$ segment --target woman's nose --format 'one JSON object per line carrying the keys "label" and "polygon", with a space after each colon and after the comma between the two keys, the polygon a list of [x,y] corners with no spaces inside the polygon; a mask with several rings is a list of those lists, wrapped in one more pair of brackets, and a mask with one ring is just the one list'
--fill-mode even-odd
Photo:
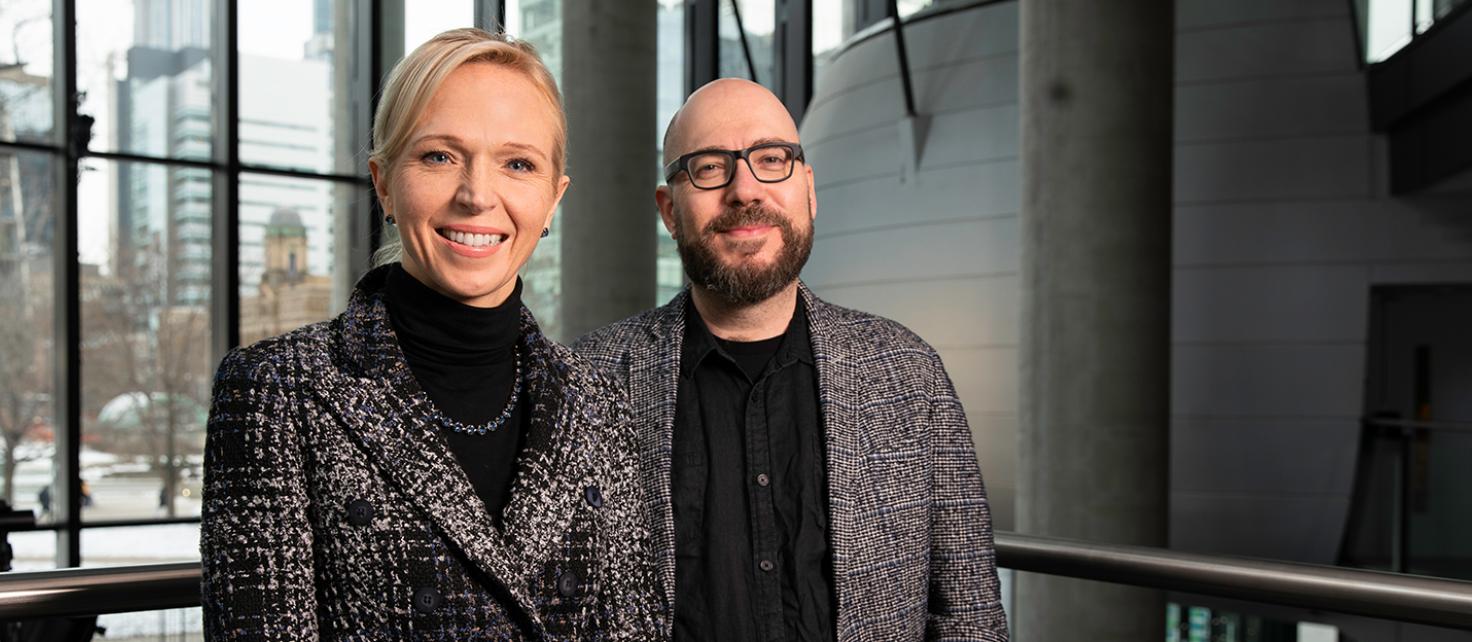
{"label": "woman's nose", "polygon": [[473,214],[496,208],[499,202],[493,173],[474,167],[470,167],[463,177],[456,195],[456,201],[458,205],[469,213]]}

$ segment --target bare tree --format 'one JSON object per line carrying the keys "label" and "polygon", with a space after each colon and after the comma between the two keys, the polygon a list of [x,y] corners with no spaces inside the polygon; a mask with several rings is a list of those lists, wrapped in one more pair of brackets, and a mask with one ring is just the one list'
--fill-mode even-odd
{"label": "bare tree", "polygon": [[[16,467],[28,458],[20,456],[20,447],[24,441],[48,428],[44,420],[51,386],[50,373],[45,358],[49,341],[37,336],[49,326],[49,316],[49,311],[42,310],[42,302],[33,300],[34,294],[18,279],[0,278],[0,300],[7,303],[0,306],[0,440],[0,461],[3,465],[3,498],[14,505],[14,481]],[[31,301],[28,306],[20,301]]]}
{"label": "bare tree", "polygon": [[99,279],[95,289],[96,313],[84,315],[84,356],[96,354],[89,372],[95,380],[91,385],[99,392],[128,395],[125,416],[112,418],[117,425],[98,424],[98,431],[109,451],[119,454],[145,456],[160,479],[163,505],[170,518],[176,513],[174,505],[184,454],[202,449],[203,410],[207,405],[209,377],[209,316],[206,304],[173,302],[178,298],[170,279],[172,253],[160,234],[135,247],[134,262],[124,273],[110,279]]}
{"label": "bare tree", "polygon": [[[40,232],[50,228],[49,183],[44,158],[36,157],[23,164],[21,153],[0,151],[0,441],[0,464],[4,465],[0,493],[7,502],[15,503],[14,479],[16,467],[28,458],[20,456],[20,446],[27,439],[49,429],[44,419],[51,389],[50,370],[47,358],[51,351],[51,333],[50,274],[48,266],[37,272],[31,264],[46,254],[37,249],[45,243]],[[4,105],[0,103],[0,131],[9,127],[9,121]]]}

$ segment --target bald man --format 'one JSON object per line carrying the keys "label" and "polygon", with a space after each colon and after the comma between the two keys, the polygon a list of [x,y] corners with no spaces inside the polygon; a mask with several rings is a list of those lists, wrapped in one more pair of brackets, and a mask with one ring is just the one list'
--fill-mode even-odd
{"label": "bald man", "polygon": [[657,559],[674,615],[674,638],[685,641],[806,641],[1007,640],[1008,634],[996,576],[989,510],[966,418],[940,359],[929,345],[897,322],[822,302],[797,279],[811,249],[817,207],[812,168],[805,160],[795,124],[779,100],[759,84],[725,78],[693,92],[665,132],[665,179],[654,195],[664,224],[677,243],[691,285],[666,305],[596,331],[580,340],[576,348],[628,387],[639,436]]}

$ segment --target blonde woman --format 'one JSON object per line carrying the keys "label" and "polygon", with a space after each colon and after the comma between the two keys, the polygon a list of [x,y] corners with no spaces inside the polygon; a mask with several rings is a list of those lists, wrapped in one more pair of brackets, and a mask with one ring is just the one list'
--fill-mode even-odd
{"label": "blonde woman", "polygon": [[441,34],[415,50],[393,70],[375,116],[369,170],[388,221],[402,241],[385,262],[360,279],[345,311],[336,318],[231,352],[219,368],[209,426],[201,548],[206,639],[266,640],[643,640],[667,637],[665,606],[654,575],[626,403],[621,392],[568,349],[545,338],[520,300],[519,270],[533,252],[565,190],[565,117],[554,81],[530,46],[501,36],[464,28]]}

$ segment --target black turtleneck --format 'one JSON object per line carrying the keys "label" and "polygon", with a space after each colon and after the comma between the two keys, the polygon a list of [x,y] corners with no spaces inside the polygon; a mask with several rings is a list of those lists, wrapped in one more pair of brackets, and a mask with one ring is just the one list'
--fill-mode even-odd
{"label": "black turtleneck", "polygon": [[[473,426],[486,424],[505,410],[513,387],[515,367],[513,354],[520,337],[521,281],[503,304],[493,308],[478,308],[453,301],[423,284],[398,266],[387,275],[384,297],[392,326],[413,375],[439,412],[450,419]],[[524,380],[521,395],[511,415],[497,431],[479,435],[457,432],[442,424],[441,433],[498,526],[509,497],[524,426],[527,393]]]}

